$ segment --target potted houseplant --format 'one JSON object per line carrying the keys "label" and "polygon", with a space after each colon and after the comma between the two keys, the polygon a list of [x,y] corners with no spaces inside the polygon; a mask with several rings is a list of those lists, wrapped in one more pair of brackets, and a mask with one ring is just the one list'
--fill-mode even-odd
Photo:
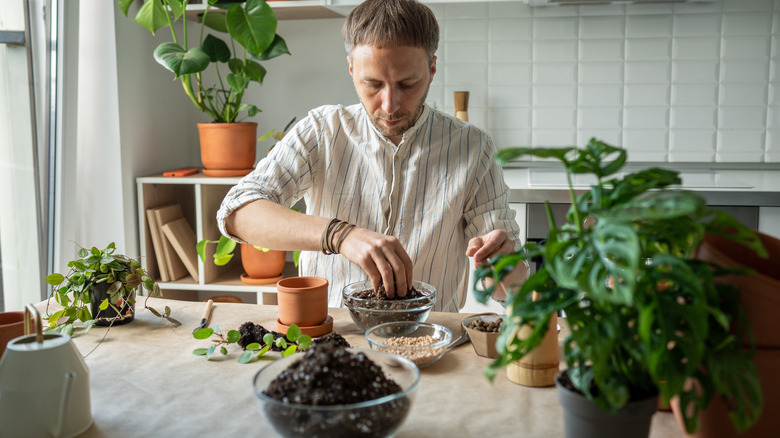
{"label": "potted houseplant", "polygon": [[[286,251],[272,250],[249,244],[241,244],[241,260],[245,273],[240,277],[244,283],[255,284],[271,283],[281,278],[282,273],[286,259]],[[234,251],[238,245],[238,242],[221,235],[218,241],[204,239],[198,242],[196,248],[202,262],[206,263],[206,244],[213,243],[217,244],[213,257],[214,265],[223,266],[232,260]],[[294,263],[297,267],[297,253]]]}
{"label": "potted houseplant", "polygon": [[[247,117],[253,117],[261,111],[255,105],[242,102],[245,92],[252,81],[261,84],[267,71],[259,62],[290,53],[283,38],[276,34],[277,21],[272,9],[264,0],[248,0],[244,2],[225,2],[228,10],[211,10],[212,5],[221,6],[217,0],[209,0],[201,17],[198,44],[189,47],[187,21],[184,14],[190,0],[141,0],[142,4],[134,19],[153,34],[166,26],[171,32],[171,41],[160,44],[154,51],[155,60],[174,74],[193,104],[212,118],[214,122],[198,124],[201,146],[201,157],[204,167],[204,174],[212,176],[235,176],[248,174],[255,164],[257,123],[241,122]],[[126,17],[134,0],[119,0],[119,6]],[[205,27],[218,32],[227,33],[228,43],[212,34],[204,32]],[[213,66],[214,84],[205,83],[207,70]],[[174,24],[181,19],[181,35],[177,34]]]}
{"label": "potted houseplant", "polygon": [[[147,296],[162,296],[160,288],[135,259],[119,254],[115,254],[115,245],[112,241],[106,248],[101,250],[95,247],[79,249],[77,259],[68,262],[69,273],[65,274],[53,273],[44,278],[46,282],[53,286],[49,299],[53,298],[64,308],[49,314],[47,302],[47,319],[50,326],[49,330],[72,334],[74,323],[80,321],[85,324],[88,331],[94,325],[110,326],[124,324],[133,321],[135,313],[136,292],[140,286],[148,291]],[[148,309],[155,315],[179,326],[179,322],[172,318],[168,306],[162,313],[144,304],[144,308]]]}
{"label": "potted houseplant", "polygon": [[[566,413],[567,403],[562,399],[574,392],[602,412],[626,412],[638,400],[649,399],[646,424],[638,436],[647,435],[657,393],[665,402],[677,395],[689,409],[683,412],[685,428],[689,431],[697,429],[697,413],[716,395],[731,407],[729,414],[738,431],[748,428],[761,413],[762,401],[757,372],[749,350],[741,347],[741,333],[751,330],[744,320],[737,289],[716,281],[718,276],[735,272],[690,256],[706,233],[724,235],[761,253],[765,252],[756,236],[726,213],[707,209],[703,199],[693,193],[669,187],[682,182],[675,171],[654,168],[618,175],[627,158],[626,151],[593,139],[583,148],[518,148],[499,151],[497,159],[502,163],[523,155],[557,159],[565,166],[571,202],[564,226],[556,226],[548,205],[550,230],[545,242],[528,242],[512,254],[496,257],[475,272],[475,281],[491,277],[488,287],[474,292],[483,303],[493,293],[493,282],[499,282],[521,261],[539,257],[543,265],[521,285],[510,286],[507,314],[497,345],[500,354],[485,371],[491,379],[497,370],[523,357],[541,343],[552,316],[564,310],[571,333],[563,342],[567,369],[560,373],[556,383]],[[595,184],[577,196],[571,182],[571,174],[589,174],[595,177]],[[522,325],[533,327],[528,336],[520,340],[516,335]],[[538,300],[530,299],[535,290]]]}
{"label": "potted houseplant", "polygon": [[[276,282],[281,277],[286,259],[286,251],[273,250],[249,244],[241,244],[241,255],[242,263],[245,273],[240,279],[249,284],[260,284]],[[204,239],[197,243],[196,250],[202,262],[206,264],[206,245],[213,243],[217,244],[213,257],[214,265],[223,266],[231,261],[238,242],[221,235],[218,241]],[[296,249],[293,253],[293,261],[296,268],[299,263],[300,251]],[[290,210],[299,211],[298,207],[294,206]]]}

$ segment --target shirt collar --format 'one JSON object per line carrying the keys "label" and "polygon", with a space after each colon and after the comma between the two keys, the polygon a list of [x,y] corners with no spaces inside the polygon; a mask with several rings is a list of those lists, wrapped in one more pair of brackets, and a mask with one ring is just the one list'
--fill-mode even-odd
{"label": "shirt collar", "polygon": [[392,146],[394,150],[398,149],[401,145],[405,145],[416,133],[419,129],[427,123],[430,112],[429,106],[427,104],[423,104],[423,109],[415,124],[402,135],[402,140],[397,147],[394,143],[378,130],[370,120],[370,116],[361,103],[361,105],[363,112],[369,119],[368,124],[373,132],[385,143]]}

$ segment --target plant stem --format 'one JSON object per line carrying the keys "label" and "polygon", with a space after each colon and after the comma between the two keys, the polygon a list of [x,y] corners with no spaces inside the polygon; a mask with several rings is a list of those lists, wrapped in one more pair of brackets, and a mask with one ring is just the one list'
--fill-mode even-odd
{"label": "plant stem", "polygon": [[576,198],[572,182],[570,169],[566,168],[566,175],[569,193],[570,198],[574,212],[574,222],[576,225],[578,233],[582,233],[582,222],[580,218],[580,212],[576,202]]}
{"label": "plant stem", "polygon": [[181,76],[181,82],[185,92],[190,98],[193,103],[202,111],[206,111],[204,107],[198,100],[195,96],[191,87],[191,75],[187,75]]}
{"label": "plant stem", "polygon": [[[171,12],[168,6],[163,1],[166,12],[166,19],[167,23],[172,35],[172,39],[174,43],[178,44],[178,42],[174,27],[170,17],[171,13]],[[186,49],[186,41],[185,43],[185,51]]]}

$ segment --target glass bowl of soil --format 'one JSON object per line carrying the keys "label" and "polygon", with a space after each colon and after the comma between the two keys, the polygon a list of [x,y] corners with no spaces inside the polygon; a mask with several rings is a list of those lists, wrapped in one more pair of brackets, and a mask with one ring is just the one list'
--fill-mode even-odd
{"label": "glass bowl of soil", "polygon": [[407,321],[424,322],[430,313],[436,301],[437,293],[436,288],[429,284],[418,281],[412,281],[412,289],[403,297],[396,296],[392,298],[387,297],[382,287],[375,293],[371,281],[362,281],[347,285],[343,290],[342,297],[344,305],[349,309],[352,320],[361,330],[365,331],[372,327],[383,323],[397,321]]}
{"label": "glass bowl of soil", "polygon": [[442,357],[452,339],[452,331],[446,327],[432,323],[409,321],[395,321],[374,326],[367,331],[365,335],[372,349],[402,356],[410,360],[421,369],[430,365]]}
{"label": "glass bowl of soil", "polygon": [[402,425],[410,411],[419,382],[420,370],[408,359],[380,351],[346,348],[335,343],[327,343],[310,348],[304,352],[276,360],[266,366],[255,375],[253,386],[261,413],[279,435],[286,437],[361,437],[374,438],[392,436]]}

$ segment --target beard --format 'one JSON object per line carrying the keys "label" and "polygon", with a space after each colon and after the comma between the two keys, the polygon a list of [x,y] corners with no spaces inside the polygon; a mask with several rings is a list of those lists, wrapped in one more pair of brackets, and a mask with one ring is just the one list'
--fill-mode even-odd
{"label": "beard", "polygon": [[[407,131],[412,128],[422,113],[427,95],[427,89],[425,94],[420,101],[412,114],[405,111],[400,111],[391,115],[384,112],[378,108],[374,113],[370,115],[370,119],[375,128],[383,135],[387,137],[401,136]],[[405,120],[405,122],[393,127],[387,127],[382,125],[380,120],[394,121],[399,120]],[[365,102],[363,103],[364,109],[366,108]]]}

